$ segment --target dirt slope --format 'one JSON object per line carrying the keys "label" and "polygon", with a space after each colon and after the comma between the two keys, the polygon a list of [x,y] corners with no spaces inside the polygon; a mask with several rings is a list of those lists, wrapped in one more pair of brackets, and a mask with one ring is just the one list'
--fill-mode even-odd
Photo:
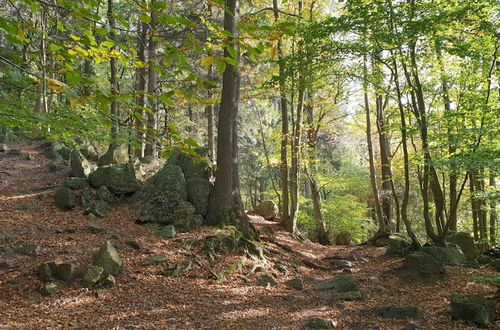
{"label": "dirt slope", "polygon": [[[453,292],[478,293],[494,297],[496,288],[471,282],[472,276],[496,274],[490,269],[447,268],[447,279],[436,283],[407,282],[396,269],[401,265],[401,260],[385,256],[385,248],[363,247],[325,247],[312,243],[307,244],[294,240],[275,225],[257,217],[252,219],[262,231],[268,260],[249,275],[245,276],[258,260],[234,254],[218,255],[212,265],[207,257],[202,259],[209,267],[195,266],[193,270],[182,276],[174,278],[157,274],[166,266],[144,266],[142,262],[154,255],[167,255],[170,265],[185,260],[185,244],[188,240],[213,235],[217,228],[203,227],[189,233],[180,234],[173,240],[164,240],[155,235],[152,229],[134,223],[134,215],[138,205],[124,205],[117,207],[106,218],[90,220],[83,215],[80,206],[66,213],[53,206],[55,188],[63,183],[65,172],[50,173],[48,162],[39,143],[18,142],[9,146],[20,151],[20,155],[0,157],[0,229],[16,233],[16,242],[2,245],[0,249],[21,242],[31,242],[41,246],[37,256],[17,256],[10,258],[0,255],[0,323],[0,329],[42,329],[46,328],[83,329],[302,329],[310,317],[318,316],[337,321],[340,329],[401,329],[410,321],[381,319],[371,312],[373,308],[386,304],[419,306],[423,311],[423,318],[414,322],[426,329],[468,329],[474,326],[450,319],[449,298]],[[119,249],[124,261],[124,271],[117,279],[117,285],[111,289],[86,290],[77,282],[50,297],[42,297],[37,290],[42,284],[35,275],[35,270],[41,263],[49,261],[64,261],[89,264],[93,253],[108,239]],[[335,256],[354,260],[354,265],[350,271],[361,279],[361,291],[364,297],[361,301],[343,301],[327,293],[311,290],[317,281],[332,278],[344,270],[329,270],[326,258]],[[209,278],[210,269],[220,272],[243,259],[245,268],[226,276],[222,283]],[[284,282],[298,275],[306,279],[305,290],[299,291],[288,288]],[[274,275],[278,284],[274,289],[257,285],[257,278],[264,274]],[[125,242],[134,240],[143,248],[138,251]],[[102,227],[104,232],[94,233],[88,228],[92,225]]]}

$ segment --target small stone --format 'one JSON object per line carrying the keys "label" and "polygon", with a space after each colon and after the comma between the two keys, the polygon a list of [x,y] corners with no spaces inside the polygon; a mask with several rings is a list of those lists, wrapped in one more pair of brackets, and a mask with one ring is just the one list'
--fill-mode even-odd
{"label": "small stone", "polygon": [[39,266],[37,272],[39,279],[43,282],[51,282],[54,278],[57,271],[58,265],[54,262],[49,262]]}
{"label": "small stone", "polygon": [[66,187],[63,187],[58,190],[57,191],[55,197],[55,204],[58,208],[62,210],[67,211],[73,208],[75,204],[76,200],[76,196],[72,190]]}
{"label": "small stone", "polygon": [[314,317],[314,318],[309,319],[306,325],[307,329],[332,329],[336,327],[337,322],[318,317]]}
{"label": "small stone", "polygon": [[112,275],[117,275],[120,271],[122,267],[122,261],[120,256],[117,251],[109,241],[104,244],[94,256],[93,259],[93,265],[103,267],[105,275],[111,274]]}
{"label": "small stone", "polygon": [[269,275],[263,275],[257,279],[258,284],[261,286],[271,287],[275,287],[277,284],[273,277]]}
{"label": "small stone", "polygon": [[353,263],[349,261],[336,259],[334,259],[330,261],[331,268],[335,270],[338,269],[351,268],[353,267]]}
{"label": "small stone", "polygon": [[114,276],[110,274],[109,274],[103,278],[100,283],[103,287],[108,288],[114,287],[116,283],[116,280]]}
{"label": "small stone", "polygon": [[496,319],[496,305],[495,301],[481,296],[462,294],[461,293],[452,295],[451,300],[451,309],[452,319],[457,320],[463,320],[472,322],[481,327],[486,327]]}
{"label": "small stone", "polygon": [[358,279],[353,276],[349,274],[344,275],[340,275],[334,278],[329,280],[323,281],[316,285],[315,290],[332,290],[338,292],[356,291],[359,290],[358,283]]}
{"label": "small stone", "polygon": [[83,285],[87,286],[91,286],[95,285],[99,282],[104,271],[102,267],[91,265],[86,271],[84,275],[83,276],[82,281]]}
{"label": "small stone", "polygon": [[170,239],[175,237],[177,233],[175,227],[172,225],[166,225],[168,226],[160,227],[155,233],[165,239]]}
{"label": "small stone", "polygon": [[154,256],[147,259],[144,263],[145,266],[151,266],[163,264],[167,262],[168,260],[166,256],[160,255],[158,256]]}
{"label": "small stone", "polygon": [[0,152],[7,152],[9,149],[8,145],[4,143],[0,143]]}
{"label": "small stone", "polygon": [[95,225],[89,225],[88,230],[93,234],[95,234],[106,233],[106,229],[102,228],[102,227]]}
{"label": "small stone", "polygon": [[29,256],[35,256],[39,253],[40,247],[33,243],[29,242],[27,243],[23,243],[15,245],[12,250],[15,254]]}
{"label": "small stone", "polygon": [[138,250],[142,250],[142,245],[135,241],[128,241],[124,242],[129,246],[131,246],[133,249]]}
{"label": "small stone", "polygon": [[70,282],[76,279],[79,267],[75,264],[71,263],[62,263],[57,266],[57,270],[55,276],[59,279],[66,282]]}
{"label": "small stone", "polygon": [[392,319],[413,319],[420,318],[422,313],[418,307],[411,306],[403,307],[399,307],[390,305],[386,305],[378,308],[376,313],[383,318]]}
{"label": "small stone", "polygon": [[357,291],[351,291],[347,292],[342,292],[338,293],[338,298],[345,301],[358,301],[363,299],[363,296],[361,292]]}
{"label": "small stone", "polygon": [[302,290],[304,289],[304,285],[303,281],[300,277],[296,277],[296,278],[286,281],[285,284],[290,288],[297,290]]}
{"label": "small stone", "polygon": [[54,282],[52,282],[43,286],[39,291],[42,296],[49,296],[55,293],[60,290],[60,285]]}
{"label": "small stone", "polygon": [[64,186],[72,190],[78,190],[83,189],[89,186],[88,180],[86,178],[74,177],[70,177],[68,178],[67,178],[64,184]]}

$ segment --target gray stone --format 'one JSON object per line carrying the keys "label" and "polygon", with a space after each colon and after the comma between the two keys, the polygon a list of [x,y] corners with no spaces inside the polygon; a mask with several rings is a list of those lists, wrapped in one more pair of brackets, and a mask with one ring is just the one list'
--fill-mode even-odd
{"label": "gray stone", "polygon": [[297,290],[303,290],[304,288],[304,284],[302,278],[298,277],[297,277],[295,278],[294,278],[285,282],[286,285],[290,288]]}
{"label": "gray stone", "polygon": [[457,244],[465,255],[468,260],[473,260],[479,253],[479,252],[475,245],[474,240],[469,233],[461,232],[457,232],[455,233],[451,233],[446,237],[446,241],[452,243]]}
{"label": "gray stone", "polygon": [[8,145],[4,143],[0,143],[0,152],[7,152],[9,149]]}
{"label": "gray stone", "polygon": [[346,260],[334,259],[329,262],[332,269],[336,270],[339,269],[348,269],[353,267],[353,263],[349,261]]}
{"label": "gray stone", "polygon": [[464,264],[466,261],[466,256],[462,252],[458,246],[449,246],[445,247],[437,246],[429,246],[424,248],[423,246],[422,251],[431,255],[435,259],[440,262],[444,263],[446,265],[452,265],[456,266]]}
{"label": "gray stone", "polygon": [[114,164],[127,164],[129,160],[128,145],[126,144],[112,144],[106,152],[106,153],[99,158],[98,162],[98,166],[102,166]]}
{"label": "gray stone", "polygon": [[209,181],[203,178],[194,178],[186,181],[187,194],[187,198],[190,203],[194,206],[196,213],[206,217],[208,207],[208,203],[210,192],[213,186]]}
{"label": "gray stone", "polygon": [[70,189],[66,187],[61,187],[63,188],[58,189],[55,196],[55,205],[60,209],[66,211],[70,210],[75,206],[76,198],[74,192]]}
{"label": "gray stone", "polygon": [[495,259],[491,261],[489,265],[494,268],[495,268],[496,271],[500,272],[500,259]]}
{"label": "gray stone", "polygon": [[452,319],[457,320],[463,320],[472,322],[481,327],[486,327],[496,319],[496,305],[495,301],[478,295],[470,295],[458,293],[459,294],[453,294],[451,298],[451,309]]}
{"label": "gray stone", "polygon": [[91,233],[94,234],[106,233],[107,231],[103,228],[99,226],[95,225],[89,225],[89,227],[88,228]]}
{"label": "gray stone", "polygon": [[93,262],[91,263],[95,266],[101,266],[104,270],[104,275],[109,275],[107,274],[116,275],[121,271],[122,265],[122,261],[120,256],[117,251],[109,241],[105,243],[93,257]]}
{"label": "gray stone", "polygon": [[158,192],[144,200],[141,210],[140,219],[145,222],[157,223],[165,225],[173,225],[179,232],[189,231],[192,225],[196,223],[196,219],[195,208],[181,196],[176,192],[168,191],[163,193]]}
{"label": "gray stone", "polygon": [[29,242],[25,243],[23,243],[15,245],[12,250],[15,254],[29,256],[36,256],[41,248],[39,246],[33,243]]}
{"label": "gray stone", "polygon": [[390,255],[395,255],[404,256],[410,252],[411,252],[412,247],[411,243],[402,237],[397,235],[391,235],[388,237],[387,252]]}
{"label": "gray stone", "polygon": [[335,328],[335,325],[333,321],[318,317],[314,317],[310,319],[309,319],[306,325],[306,328],[311,329],[331,329]]}
{"label": "gray stone", "polygon": [[64,160],[68,160],[70,159],[71,149],[64,144],[64,143],[55,141],[57,142],[52,143],[49,149],[49,157],[53,159],[56,159],[60,157],[64,159]]}
{"label": "gray stone", "polygon": [[145,266],[151,266],[163,264],[167,263],[168,260],[166,256],[162,255],[157,255],[159,256],[154,256],[147,259],[144,263]]}
{"label": "gray stone", "polygon": [[187,199],[187,195],[186,182],[184,175],[181,168],[176,165],[170,165],[167,163],[158,173],[151,178],[152,188],[151,194],[155,194],[165,192],[175,192],[179,194],[182,199]]}
{"label": "gray stone", "polygon": [[61,289],[61,287],[58,283],[54,282],[51,282],[41,287],[39,291],[42,296],[49,296],[55,293]]}
{"label": "gray stone", "polygon": [[110,192],[110,191],[106,186],[102,186],[96,190],[96,198],[99,200],[112,204],[118,202],[118,200],[117,196]]}
{"label": "gray stone", "polygon": [[329,280],[323,281],[317,284],[314,289],[317,290],[330,290],[338,292],[356,291],[359,290],[358,282],[359,282],[357,278],[349,274],[344,275],[340,275],[334,278]]}
{"label": "gray stone", "polygon": [[49,165],[49,170],[52,172],[56,172],[65,169],[67,166],[67,161],[65,161],[61,156],[60,158],[54,159]]}
{"label": "gray stone", "polygon": [[143,248],[141,244],[136,241],[131,240],[129,241],[124,242],[129,246],[136,250],[142,250],[142,248]]}
{"label": "gray stone", "polygon": [[198,149],[197,152],[200,156],[194,156],[179,152],[175,152],[171,155],[167,161],[167,165],[178,165],[182,170],[185,176],[186,180],[194,178],[198,178],[209,179],[210,175],[210,169],[208,163],[204,157],[206,154],[206,150]]}
{"label": "gray stone", "polygon": [[88,187],[88,181],[86,178],[74,177],[70,177],[65,180],[64,186],[72,190],[79,190]]}
{"label": "gray stone", "polygon": [[62,263],[57,266],[55,277],[60,280],[67,282],[70,282],[74,280],[78,277],[79,267],[78,265],[71,263]]}
{"label": "gray stone", "polygon": [[481,265],[489,265],[492,260],[492,258],[490,256],[482,254],[483,255],[478,256],[477,259],[478,263]]}
{"label": "gray stone", "polygon": [[109,212],[111,208],[109,204],[107,202],[100,200],[95,200],[97,201],[92,200],[87,205],[87,206],[84,211],[84,214],[87,215],[92,218],[98,217],[101,218],[105,216]]}
{"label": "gray stone", "polygon": [[169,239],[174,238],[177,233],[175,227],[171,225],[166,225],[168,226],[163,226],[159,228],[156,230],[156,234],[160,236],[165,239]]}
{"label": "gray stone", "polygon": [[105,276],[100,282],[101,285],[106,288],[111,288],[115,286],[116,282],[116,280],[114,276],[110,274],[109,274]]}
{"label": "gray stone", "polygon": [[100,188],[101,186],[105,186],[114,194],[133,193],[139,189],[139,185],[132,167],[126,165],[107,165],[109,166],[100,167],[89,175],[90,184],[96,188]]}
{"label": "gray stone", "polygon": [[87,178],[91,172],[92,172],[95,167],[84,157],[78,149],[74,149],[71,153],[70,157],[70,161],[71,173],[76,177]]}
{"label": "gray stone", "polygon": [[260,286],[264,286],[269,287],[267,286],[274,287],[277,285],[277,284],[273,277],[269,275],[261,275],[257,280],[257,281]]}
{"label": "gray stone", "polygon": [[336,235],[334,241],[336,246],[337,245],[351,245],[355,244],[353,242],[351,233],[347,231],[341,231]]}
{"label": "gray stone", "polygon": [[83,285],[88,286],[93,286],[97,284],[100,280],[104,272],[103,268],[99,266],[91,265],[92,266],[88,267],[85,273],[82,278],[82,281]]}
{"label": "gray stone", "polygon": [[346,292],[342,292],[338,293],[338,298],[345,301],[358,301],[363,299],[363,296],[361,292],[357,291],[350,291]]}
{"label": "gray stone", "polygon": [[389,305],[385,305],[378,308],[376,313],[383,318],[392,319],[416,319],[421,317],[422,313],[418,307],[410,306],[401,307]]}
{"label": "gray stone", "polygon": [[437,260],[431,255],[427,253],[420,251],[416,251],[406,256],[404,261],[404,265],[406,268],[414,273],[416,273],[425,278],[439,277],[443,275],[445,270],[444,263]]}
{"label": "gray stone", "polygon": [[92,189],[88,187],[86,189],[85,187],[81,193],[81,200],[83,208],[85,209],[89,207],[93,201],[93,197],[94,193],[93,189]]}
{"label": "gray stone", "polygon": [[389,236],[384,236],[379,238],[374,242],[375,246],[380,247],[385,247],[389,244],[390,240]]}
{"label": "gray stone", "polygon": [[57,272],[58,266],[55,262],[50,262],[40,265],[37,271],[38,278],[43,282],[51,282],[55,277]]}
{"label": "gray stone", "polygon": [[279,215],[279,209],[277,205],[274,201],[270,200],[269,200],[261,202],[257,205],[253,211],[254,213],[263,217],[266,219],[271,220],[275,218]]}

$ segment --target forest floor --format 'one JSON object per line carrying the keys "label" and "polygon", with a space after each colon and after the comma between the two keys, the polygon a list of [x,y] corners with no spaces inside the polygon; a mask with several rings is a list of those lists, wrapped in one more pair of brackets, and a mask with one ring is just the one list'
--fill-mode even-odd
{"label": "forest floor", "polygon": [[[40,251],[34,256],[0,257],[0,329],[84,328],[89,329],[154,329],[303,329],[310,317],[322,317],[336,322],[339,329],[403,329],[410,321],[381,319],[373,310],[381,305],[418,306],[424,313],[420,319],[411,321],[423,329],[474,329],[471,324],[451,320],[449,299],[453,292],[475,293],[490,296],[496,295],[496,287],[472,282],[474,276],[496,276],[494,270],[487,268],[475,269],[447,266],[445,279],[435,282],[408,281],[400,270],[402,259],[387,256],[384,248],[369,246],[326,246],[294,240],[275,224],[257,217],[251,217],[261,231],[269,233],[263,243],[268,253],[268,261],[246,277],[252,259],[247,256],[245,269],[226,275],[223,281],[208,279],[209,267],[195,266],[192,271],[178,277],[168,277],[158,274],[167,265],[145,266],[144,261],[154,255],[167,255],[169,266],[185,259],[185,244],[188,240],[213,235],[217,228],[201,227],[189,233],[182,233],[170,240],[165,240],[155,234],[150,227],[134,223],[137,205],[119,205],[105,218],[90,219],[83,215],[81,205],[66,213],[58,209],[53,204],[55,189],[63,184],[66,172],[49,172],[49,163],[39,142],[16,142],[8,146],[21,151],[19,155],[0,156],[0,229],[16,234],[16,241],[0,248],[21,242],[31,242],[40,246]],[[113,288],[88,290],[76,282],[48,297],[41,296],[37,290],[44,284],[36,277],[36,270],[40,264],[50,261],[90,264],[93,253],[107,240],[117,247],[125,265]],[[311,289],[319,281],[331,278],[347,270],[333,270],[327,267],[329,258],[343,258],[353,261],[351,272],[360,279],[361,301],[343,301],[331,293]],[[217,270],[229,269],[245,255],[226,254],[217,256],[213,267]],[[284,282],[300,275],[305,283],[305,290],[290,289]],[[277,287],[262,287],[256,279],[264,274],[274,275]],[[127,241],[135,241],[142,247],[139,251],[129,245]],[[92,225],[105,229],[100,233],[90,230]],[[271,230],[262,230],[263,226],[275,227]]]}

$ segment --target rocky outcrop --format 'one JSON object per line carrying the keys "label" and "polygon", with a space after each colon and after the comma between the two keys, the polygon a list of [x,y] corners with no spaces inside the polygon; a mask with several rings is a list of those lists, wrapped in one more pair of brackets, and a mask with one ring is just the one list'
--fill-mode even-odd
{"label": "rocky outcrop", "polygon": [[279,209],[277,205],[274,201],[270,200],[266,201],[264,201],[258,204],[253,211],[254,213],[263,217],[268,220],[271,220],[275,218],[279,215]]}
{"label": "rocky outcrop", "polygon": [[106,153],[99,158],[97,165],[102,166],[114,164],[127,164],[129,160],[128,145],[126,144],[112,144],[106,152]]}
{"label": "rocky outcrop", "polygon": [[78,149],[74,149],[71,153],[70,158],[70,166],[72,175],[75,177],[87,178],[91,172],[95,169],[95,166],[88,161],[82,154]]}
{"label": "rocky outcrop", "polygon": [[488,327],[496,318],[496,305],[495,301],[478,295],[454,294],[451,298],[451,309],[452,319],[457,320],[463,320],[471,322],[481,327]]}
{"label": "rocky outcrop", "polygon": [[114,194],[126,194],[136,192],[139,188],[139,184],[131,167],[127,165],[109,165],[98,168],[89,175],[89,180],[93,187],[98,188],[105,186]]}

